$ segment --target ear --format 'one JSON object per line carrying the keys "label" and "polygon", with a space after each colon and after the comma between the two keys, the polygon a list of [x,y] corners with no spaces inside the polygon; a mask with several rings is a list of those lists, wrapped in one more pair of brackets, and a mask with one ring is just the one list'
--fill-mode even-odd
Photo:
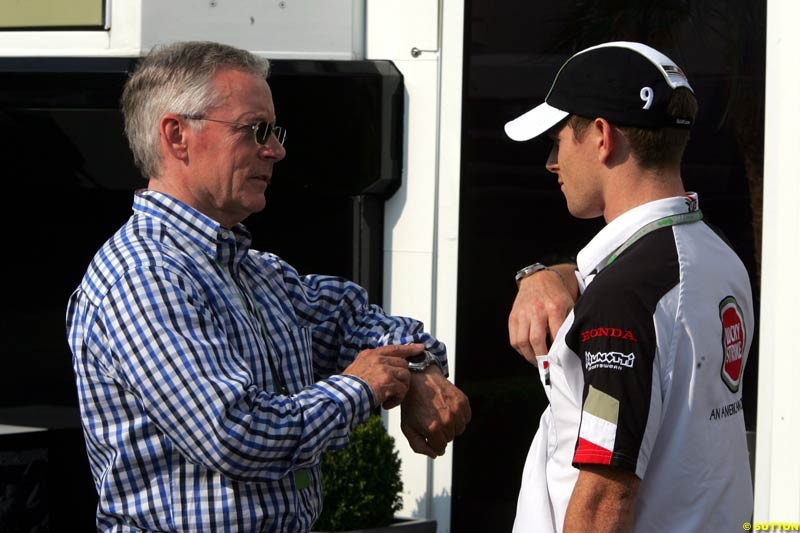
{"label": "ear", "polygon": [[169,113],[162,116],[159,124],[160,140],[165,155],[170,156],[174,158],[185,162],[188,158],[188,151],[189,131],[186,125],[184,118],[179,115],[173,113]]}
{"label": "ear", "polygon": [[602,118],[596,118],[592,125],[594,136],[593,138],[597,149],[598,160],[604,164],[608,164],[612,157],[617,146],[617,139],[614,128],[608,121]]}

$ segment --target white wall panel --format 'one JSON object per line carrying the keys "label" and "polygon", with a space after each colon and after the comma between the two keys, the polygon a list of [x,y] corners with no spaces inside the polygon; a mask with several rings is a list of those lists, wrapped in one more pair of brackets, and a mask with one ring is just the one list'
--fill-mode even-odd
{"label": "white wall panel", "polygon": [[363,59],[364,19],[364,0],[160,0],[143,0],[144,24],[142,35],[142,46],[146,49],[157,43],[165,41],[201,39],[219,41],[260,53],[272,58]]}
{"label": "white wall panel", "polygon": [[363,59],[365,40],[365,0],[107,0],[108,31],[24,31],[0,32],[0,55],[11,56],[51,55],[86,56],[134,56],[156,44],[181,40],[214,40],[241,47],[275,59]]}
{"label": "white wall panel", "polygon": [[406,59],[411,57],[410,50],[415,47],[419,49],[432,51],[438,49],[439,25],[439,0],[367,0],[366,15],[367,24],[366,43],[366,55],[372,59]]}
{"label": "white wall panel", "polygon": [[800,190],[798,171],[800,167],[800,137],[797,133],[797,125],[800,121],[800,72],[797,67],[800,38],[795,22],[800,19],[800,5],[794,0],[773,0],[767,3],[767,32],[765,144],[762,274],[760,333],[755,495],[755,520],[759,522],[800,522],[800,456],[797,452],[797,442],[800,435],[800,402],[797,391],[800,380],[800,359],[795,338],[797,303],[800,299],[796,270],[800,260],[797,244],[800,240],[800,212],[797,207]]}
{"label": "white wall panel", "polygon": [[[436,335],[447,342],[449,347],[450,379],[455,381],[458,358],[455,343],[456,336],[458,267],[461,136],[464,20],[464,3],[460,1],[443,2],[441,35],[438,146],[438,172],[434,251],[434,322]],[[453,465],[451,444],[445,456],[433,462],[431,489],[432,503],[432,515],[437,519],[438,533],[449,533],[451,516]]]}
{"label": "white wall panel", "polygon": [[[458,239],[458,196],[460,176],[461,83],[463,27],[463,2],[452,2],[367,0],[366,58],[392,60],[404,76],[406,112],[403,183],[401,189],[387,202],[385,217],[385,282],[384,301],[391,313],[416,317],[425,321],[427,329],[448,346],[452,380],[455,370],[455,321]],[[452,444],[445,455],[433,461],[412,452],[399,428],[400,412],[394,409],[386,416],[390,432],[398,442],[403,463],[404,500],[403,515],[436,518],[439,533],[449,532],[452,476]],[[421,49],[421,53],[414,55],[411,48]]]}
{"label": "white wall panel", "polygon": [[[404,75],[406,108],[405,127],[404,167],[401,187],[386,204],[385,216],[384,303],[389,313],[417,318],[425,323],[426,329],[435,333],[431,320],[433,304],[433,255],[436,185],[438,67],[435,61],[410,59],[394,62]],[[404,487],[404,505],[401,514],[408,516],[431,516],[429,458],[413,453],[399,428],[400,410],[396,409],[387,413],[388,428],[396,440],[401,456]]]}

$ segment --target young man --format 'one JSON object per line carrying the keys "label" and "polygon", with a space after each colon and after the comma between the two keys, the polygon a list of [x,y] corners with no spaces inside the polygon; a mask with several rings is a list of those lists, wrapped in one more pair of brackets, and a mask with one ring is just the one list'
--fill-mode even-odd
{"label": "young man", "polygon": [[[753,331],[752,297],[747,273],[734,251],[703,221],[696,194],[684,191],[679,166],[697,108],[691,87],[681,69],[660,52],[639,43],[616,42],[585,49],[567,60],[558,73],[544,103],[506,124],[507,135],[520,142],[547,132],[555,142],[545,167],[557,176],[571,215],[582,219],[603,216],[607,224],[577,256],[577,266],[550,268],[535,263],[516,274],[520,289],[509,319],[511,345],[537,366],[550,404],[542,416],[524,468],[514,532],[574,531],[734,531],[751,517],[753,499],[741,399],[741,379]],[[548,328],[554,338],[548,351],[545,341]]]}
{"label": "young man", "polygon": [[234,531],[307,532],[320,513],[321,499],[319,461],[322,451],[346,446],[350,432],[377,408],[401,405],[403,431],[414,450],[436,458],[471,418],[467,397],[446,379],[446,349],[413,319],[388,315],[369,303],[364,289],[348,281],[331,276],[303,275],[276,256],[250,248],[251,238],[241,221],[265,207],[265,195],[276,163],[285,157],[284,130],[276,125],[276,111],[267,80],[269,63],[245,51],[216,43],[187,42],[156,49],[142,60],[126,85],[122,100],[126,131],[136,161],[148,181],[148,189],[136,192],[131,219],[99,250],[69,302],[67,322],[88,453],[98,493],[97,526],[101,531]]}

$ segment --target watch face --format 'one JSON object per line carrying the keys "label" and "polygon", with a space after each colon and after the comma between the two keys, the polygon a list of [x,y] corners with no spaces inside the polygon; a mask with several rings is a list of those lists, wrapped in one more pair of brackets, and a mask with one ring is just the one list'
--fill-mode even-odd
{"label": "watch face", "polygon": [[417,355],[407,358],[407,362],[414,364],[420,364],[425,362],[427,358],[426,353],[422,353],[422,354]]}
{"label": "watch face", "polygon": [[437,364],[435,365],[440,366],[438,360],[435,355],[430,352],[426,350],[423,354],[415,356],[408,358],[409,365],[409,369],[413,371],[421,371],[425,369],[432,364]]}
{"label": "watch face", "polygon": [[431,363],[427,359],[423,359],[418,361],[413,361],[409,360],[409,364],[408,366],[410,370],[415,371],[420,371],[426,369]]}

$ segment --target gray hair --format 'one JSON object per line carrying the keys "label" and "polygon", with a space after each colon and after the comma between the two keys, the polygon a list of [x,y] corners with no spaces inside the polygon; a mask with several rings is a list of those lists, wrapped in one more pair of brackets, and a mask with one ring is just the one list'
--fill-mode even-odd
{"label": "gray hair", "polygon": [[122,110],[125,122],[125,131],[136,164],[146,179],[158,175],[161,159],[159,144],[159,121],[166,112],[187,115],[202,115],[219,102],[220,95],[216,93],[211,82],[217,71],[224,68],[233,68],[266,78],[269,73],[269,62],[247,51],[219,43],[200,41],[189,41],[155,47],[139,63],[126,84],[122,96]]}

